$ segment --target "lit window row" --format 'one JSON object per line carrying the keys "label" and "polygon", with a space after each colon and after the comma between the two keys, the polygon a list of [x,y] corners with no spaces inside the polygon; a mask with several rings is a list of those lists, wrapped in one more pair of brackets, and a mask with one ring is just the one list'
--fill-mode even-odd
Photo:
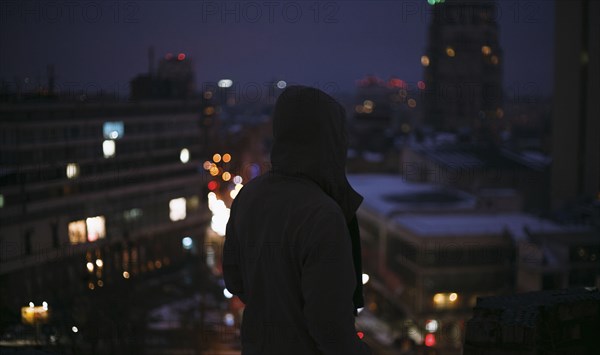
{"label": "lit window row", "polygon": [[454,293],[436,293],[433,297],[433,302],[435,307],[438,308],[447,308],[454,307],[456,304],[457,299],[458,301],[458,294],[453,292]]}

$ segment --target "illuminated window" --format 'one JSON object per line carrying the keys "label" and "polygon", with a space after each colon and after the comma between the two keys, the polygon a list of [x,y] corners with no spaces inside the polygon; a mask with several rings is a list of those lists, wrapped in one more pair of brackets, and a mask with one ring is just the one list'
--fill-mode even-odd
{"label": "illuminated window", "polygon": [[103,153],[105,158],[109,158],[114,156],[116,151],[116,145],[114,140],[105,140],[102,145],[103,149]]}
{"label": "illuminated window", "polygon": [[102,216],[97,216],[95,217],[91,217],[86,219],[87,233],[87,237],[88,241],[93,242],[99,239],[104,239],[106,234],[105,227],[105,218]]}
{"label": "illuminated window", "polygon": [[454,49],[450,46],[446,48],[446,54],[450,57],[455,57],[456,53]]}
{"label": "illuminated window", "polygon": [[86,242],[86,223],[83,219],[78,221],[74,221],[69,223],[68,228],[69,240],[71,244],[78,244]]}
{"label": "illuminated window", "polygon": [[79,176],[79,165],[76,163],[69,163],[66,168],[66,174],[67,178],[72,179],[73,179]]}
{"label": "illuminated window", "polygon": [[182,220],[186,218],[186,199],[184,198],[176,198],[178,199],[174,199],[170,200],[169,205],[170,212],[169,216],[171,220],[171,221],[175,221]]}
{"label": "illuminated window", "polygon": [[4,206],[4,197],[1,193],[0,195],[0,208],[3,208]]}
{"label": "illuminated window", "polygon": [[181,150],[180,155],[180,161],[185,164],[185,163],[189,162],[190,158],[190,153],[188,149],[185,148]]}
{"label": "illuminated window", "polygon": [[105,139],[109,139],[113,140],[122,138],[124,134],[124,125],[122,121],[117,121],[115,122],[104,122],[103,127],[103,135]]}

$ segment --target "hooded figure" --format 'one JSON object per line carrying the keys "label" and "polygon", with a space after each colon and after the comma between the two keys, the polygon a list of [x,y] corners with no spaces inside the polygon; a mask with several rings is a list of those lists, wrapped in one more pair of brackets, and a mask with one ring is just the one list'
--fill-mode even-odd
{"label": "hooded figure", "polygon": [[360,241],[356,212],[363,199],[348,183],[345,173],[348,138],[344,108],[328,95],[317,89],[301,86],[290,86],[277,99],[273,116],[273,146],[271,152],[271,170],[252,180],[241,189],[231,207],[223,253],[223,272],[226,288],[245,304],[241,329],[242,355],[291,354],[303,355],[320,354],[333,355],[372,354],[370,348],[357,337],[354,321],[358,308],[363,307]]}

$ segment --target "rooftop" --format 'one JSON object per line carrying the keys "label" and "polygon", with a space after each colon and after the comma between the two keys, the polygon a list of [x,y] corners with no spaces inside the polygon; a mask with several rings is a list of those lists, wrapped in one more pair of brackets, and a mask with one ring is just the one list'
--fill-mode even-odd
{"label": "rooftop", "polygon": [[384,174],[348,174],[348,180],[355,190],[364,197],[362,207],[386,216],[391,216],[395,214],[411,212],[445,212],[465,210],[472,210],[476,207],[477,197],[464,192],[429,183],[423,183],[409,182],[400,175]]}
{"label": "rooftop", "polygon": [[549,220],[542,219],[535,216],[522,213],[478,214],[462,214],[425,215],[411,214],[407,214],[400,216],[394,218],[394,222],[412,231],[416,234],[425,237],[457,236],[480,235],[500,235],[507,233],[515,240],[525,240],[530,233],[557,233],[566,232],[565,228]]}

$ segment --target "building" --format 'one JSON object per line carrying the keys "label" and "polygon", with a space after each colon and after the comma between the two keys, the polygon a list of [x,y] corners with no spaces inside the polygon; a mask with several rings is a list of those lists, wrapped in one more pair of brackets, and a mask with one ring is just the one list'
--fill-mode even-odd
{"label": "building", "polygon": [[502,100],[502,75],[503,55],[498,38],[497,9],[493,1],[446,0],[434,2],[426,52],[421,58],[421,62],[424,67],[424,81],[427,87],[422,123],[438,131],[467,132],[474,134],[475,138],[483,141],[496,140],[500,127],[496,124],[503,115]]}
{"label": "building", "polygon": [[[583,249],[587,259],[581,260],[573,257],[559,260],[564,284],[572,286],[593,286],[600,273],[600,268],[590,260],[597,257],[600,240],[588,229],[573,229],[519,211],[518,198],[508,190],[490,191],[475,195],[438,184],[408,182],[402,176],[370,174],[348,176],[351,185],[365,198],[358,212],[363,250],[363,272],[370,276],[365,289],[367,310],[388,322],[391,332],[401,337],[409,337],[416,343],[435,348],[446,354],[459,353],[463,343],[465,321],[469,318],[479,296],[514,294],[518,287],[532,280],[544,279],[556,274],[555,264],[547,262],[564,250],[577,256]],[[539,250],[543,262],[536,264],[527,259],[533,250]],[[496,205],[486,203],[494,193],[502,202]],[[555,283],[540,283],[531,287],[554,287]]]}
{"label": "building", "polygon": [[70,331],[77,305],[90,295],[103,289],[111,289],[110,294],[117,295],[125,283],[167,267],[181,264],[191,244],[202,246],[204,232],[210,220],[203,193],[205,174],[201,166],[204,155],[201,146],[203,132],[200,119],[200,105],[181,102],[154,102],[150,103],[44,104],[12,105],[0,107],[0,289],[0,305],[3,322],[20,322],[20,309],[30,303],[40,305],[46,301],[54,315],[55,326],[67,326]]}
{"label": "building", "polygon": [[194,94],[194,73],[191,59],[184,53],[173,54],[168,52],[159,62],[157,71],[154,70],[154,52],[151,47],[149,50],[149,66],[148,73],[139,75],[131,80],[130,93],[130,99],[135,100],[172,99],[190,99]]}
{"label": "building", "polygon": [[510,296],[490,297],[479,299],[474,311],[474,317],[468,321],[464,355],[476,355],[493,354],[502,355],[565,354],[595,354],[600,346],[597,330],[600,326],[600,293],[597,288],[570,288],[560,290],[532,292]]}
{"label": "building", "polygon": [[[596,79],[600,76],[600,43],[596,40],[600,35],[600,2],[585,0],[570,1],[556,0],[556,25],[555,86],[553,120],[553,137],[551,187],[552,207],[558,208],[568,205],[572,205],[583,200],[598,200],[600,196],[600,140],[598,136],[600,129],[600,100],[600,81]],[[596,225],[600,226],[599,207],[596,202]]]}

